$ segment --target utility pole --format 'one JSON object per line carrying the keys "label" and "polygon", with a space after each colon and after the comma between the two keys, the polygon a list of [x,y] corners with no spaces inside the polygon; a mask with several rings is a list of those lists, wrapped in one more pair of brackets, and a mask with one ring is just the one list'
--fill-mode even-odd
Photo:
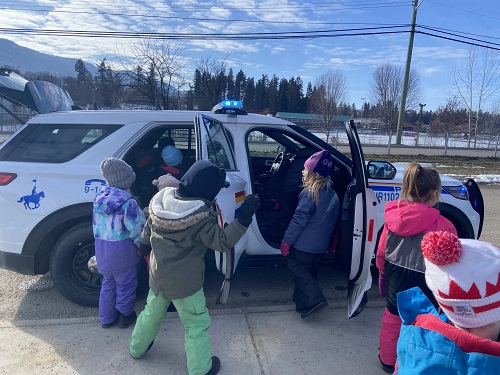
{"label": "utility pole", "polygon": [[405,108],[406,100],[407,95],[412,53],[416,22],[417,10],[423,1],[422,0],[417,5],[417,0],[413,0],[413,9],[410,36],[407,54],[405,72],[403,82],[400,105],[399,110],[399,114],[397,126],[396,139],[396,144],[401,144],[402,133],[404,121]]}

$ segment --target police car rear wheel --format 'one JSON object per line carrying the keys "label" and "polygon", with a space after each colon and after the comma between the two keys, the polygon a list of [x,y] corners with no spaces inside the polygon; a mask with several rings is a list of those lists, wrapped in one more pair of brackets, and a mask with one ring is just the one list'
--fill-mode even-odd
{"label": "police car rear wheel", "polygon": [[89,270],[87,265],[88,261],[95,253],[93,232],[91,222],[73,227],[64,234],[56,244],[51,255],[50,264],[50,271],[54,284],[62,295],[73,302],[83,306],[88,306],[93,307],[98,306],[99,296],[102,279],[102,275],[98,274],[94,274]]}

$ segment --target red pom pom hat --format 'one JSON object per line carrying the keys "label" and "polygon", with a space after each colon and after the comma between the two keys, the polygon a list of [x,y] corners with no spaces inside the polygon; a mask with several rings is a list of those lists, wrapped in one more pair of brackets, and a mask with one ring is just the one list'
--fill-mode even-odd
{"label": "red pom pom hat", "polygon": [[422,238],[421,246],[425,261],[426,269],[425,275],[427,284],[433,293],[437,301],[449,319],[455,324],[464,328],[477,328],[500,320],[500,249],[492,244],[478,240],[458,239],[454,234],[447,232],[429,232]]}

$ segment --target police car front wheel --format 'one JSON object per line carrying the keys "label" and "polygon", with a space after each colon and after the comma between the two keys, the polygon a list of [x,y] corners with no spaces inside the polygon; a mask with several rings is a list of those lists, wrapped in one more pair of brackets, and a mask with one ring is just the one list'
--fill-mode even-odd
{"label": "police car front wheel", "polygon": [[55,286],[62,295],[73,302],[83,306],[88,306],[93,307],[98,306],[99,296],[102,279],[102,275],[92,273],[88,268],[87,264],[89,260],[95,253],[93,232],[91,223],[86,223],[74,227],[68,230],[59,240],[56,244],[50,258],[50,272]]}

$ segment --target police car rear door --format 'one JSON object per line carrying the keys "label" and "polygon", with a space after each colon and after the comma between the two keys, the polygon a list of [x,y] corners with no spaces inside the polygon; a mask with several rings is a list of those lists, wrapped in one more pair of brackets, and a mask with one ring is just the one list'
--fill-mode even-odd
{"label": "police car rear door", "polygon": [[352,239],[352,246],[348,279],[348,317],[354,317],[362,311],[367,301],[367,291],[371,288],[372,280],[370,271],[371,259],[375,250],[377,234],[375,233],[376,223],[376,210],[377,200],[373,191],[369,188],[364,158],[359,138],[353,120],[349,120],[345,125],[351,151],[353,179],[347,190],[343,211],[347,209],[350,218],[349,222],[353,226]]}

